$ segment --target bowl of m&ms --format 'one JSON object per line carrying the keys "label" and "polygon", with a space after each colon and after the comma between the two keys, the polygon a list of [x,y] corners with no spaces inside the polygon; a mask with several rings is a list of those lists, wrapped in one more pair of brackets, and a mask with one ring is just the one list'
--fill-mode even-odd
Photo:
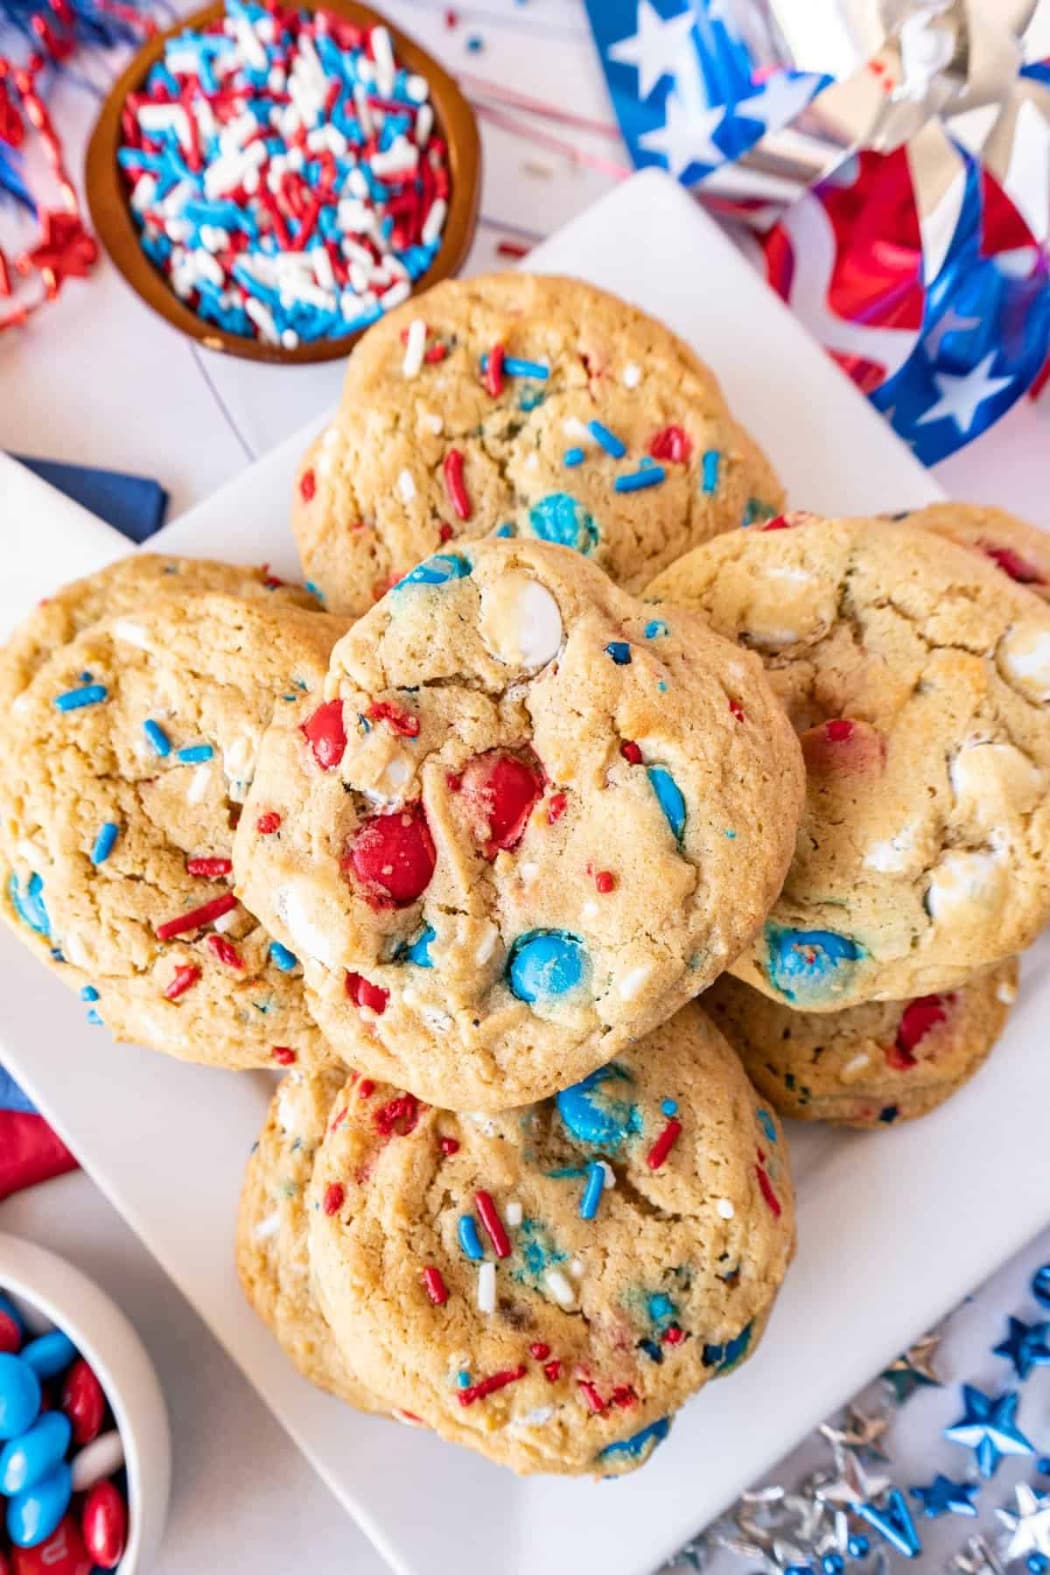
{"label": "bowl of m&ms", "polygon": [[158,1549],[166,1515],[170,1476],[170,1436],[163,1394],[146,1350],[124,1313],[91,1281],[67,1262],[27,1241],[0,1234],[0,1575],[93,1575],[104,1570],[136,1575],[148,1570]]}
{"label": "bowl of m&ms", "polygon": [[257,360],[302,363],[344,356],[363,329],[411,294],[455,273],[467,254],[476,223],[480,181],[480,146],[474,114],[453,79],[421,48],[356,0],[300,0],[294,8],[269,0],[221,0],[149,40],[111,90],[90,141],[86,169],[88,199],[96,231],[114,262],[141,299],[207,348]]}

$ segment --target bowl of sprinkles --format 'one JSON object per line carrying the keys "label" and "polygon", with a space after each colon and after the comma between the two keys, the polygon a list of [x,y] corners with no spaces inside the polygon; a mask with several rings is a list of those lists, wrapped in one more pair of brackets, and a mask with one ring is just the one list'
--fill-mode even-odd
{"label": "bowl of sprinkles", "polygon": [[414,293],[456,272],[465,258],[476,225],[481,150],[474,115],[455,83],[427,53],[365,5],[339,0],[290,8],[248,0],[226,0],[153,37],[135,57],[106,100],[89,145],[86,168],[88,201],[98,237],[127,281],[147,304],[207,348],[255,360],[300,363],[343,357],[366,326]]}

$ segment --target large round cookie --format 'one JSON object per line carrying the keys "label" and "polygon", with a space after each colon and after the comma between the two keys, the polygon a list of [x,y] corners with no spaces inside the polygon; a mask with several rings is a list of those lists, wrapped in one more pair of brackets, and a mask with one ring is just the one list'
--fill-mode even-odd
{"label": "large round cookie", "polygon": [[264,568],[251,568],[207,560],[179,558],[143,552],[125,556],[97,572],[67,584],[38,604],[0,649],[0,706],[12,702],[26,687],[39,667],[57,649],[102,618],[129,614],[143,606],[150,607],[160,595],[216,591],[249,599],[264,599],[273,605],[317,608],[316,598],[302,588],[284,584]]}
{"label": "large round cookie", "polygon": [[577,280],[510,273],[441,284],[373,325],[350,358],[341,408],[303,459],[294,492],[293,523],[307,579],[324,593],[331,609],[360,615],[399,577],[452,538],[484,536],[495,530],[572,546],[601,565],[617,582],[634,591],[689,547],[758,514],[776,513],[783,491],[755,442],[732,420],[714,376],[672,332],[625,303]]}
{"label": "large round cookie", "polygon": [[354,1371],[443,1434],[521,1472],[620,1473],[640,1465],[667,1431],[669,1415],[710,1378],[735,1366],[757,1343],[793,1250],[793,1202],[784,1145],[775,1118],[759,1105],[736,1056],[698,1008],[692,1004],[613,1063],[543,1104],[488,1117],[450,1114],[383,1085],[351,1081],[339,1099],[315,1162],[309,1203],[310,1251],[317,1297]]}
{"label": "large round cookie", "polygon": [[807,764],[807,804],[786,886],[757,942],[733,966],[737,976],[800,1009],[828,1011],[870,1000],[898,1000],[957,988],[973,974],[1024,949],[1050,917],[1050,609],[973,552],[911,525],[873,521],[809,519],[790,528],[735,532],[694,551],[655,581],[650,593],[704,612],[716,630],[757,650],[800,735]]}
{"label": "large round cookie", "polygon": [[535,543],[475,542],[427,561],[358,623],[334,651],[324,699],[304,727],[275,724],[267,738],[234,852],[238,889],[267,926],[303,960],[311,1010],[349,1063],[447,1108],[499,1109],[543,1096],[591,1071],[707,986],[755,932],[777,893],[793,847],[803,776],[797,743],[754,658],[714,636],[694,613],[668,615],[617,590],[595,566],[562,548]]}
{"label": "large round cookie", "polygon": [[94,624],[46,660],[3,721],[0,814],[4,916],[116,1034],[180,1056],[230,1067],[321,1060],[327,1053],[322,1036],[306,1010],[299,964],[237,900],[231,886],[233,831],[250,783],[260,739],[276,705],[296,717],[314,709],[331,645],[346,626],[322,614],[209,593],[160,598],[152,610]]}
{"label": "large round cookie", "polygon": [[782,1115],[867,1128],[922,1116],[938,1106],[976,1073],[1001,1033],[1017,990],[1018,964],[1012,958],[953,991],[900,1002],[870,1002],[835,1013],[798,1012],[726,974],[703,996],[703,1006],[740,1056],[753,1083]]}
{"label": "large round cookie", "polygon": [[1044,600],[1050,600],[1050,533],[996,507],[949,502],[929,506],[904,517],[908,524],[932,531],[976,552],[993,564],[1014,583],[1024,586]]}
{"label": "large round cookie", "polygon": [[318,1308],[309,1278],[307,1193],[315,1158],[334,1101],[346,1079],[346,1069],[309,1073],[296,1069],[283,1078],[270,1104],[265,1125],[249,1159],[241,1196],[236,1235],[236,1262],[241,1285],[252,1308],[269,1327],[295,1366],[312,1382],[359,1409],[384,1412],[390,1408],[353,1373]]}

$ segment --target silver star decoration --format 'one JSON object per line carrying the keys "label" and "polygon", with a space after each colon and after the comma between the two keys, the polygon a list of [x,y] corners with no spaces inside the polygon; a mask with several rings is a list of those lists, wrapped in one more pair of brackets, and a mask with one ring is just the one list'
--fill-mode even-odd
{"label": "silver star decoration", "polygon": [[916,1389],[922,1387],[943,1386],[933,1364],[933,1360],[941,1339],[940,1333],[931,1331],[920,1338],[896,1359],[882,1374],[882,1378],[891,1389],[898,1405],[904,1403]]}
{"label": "silver star decoration", "polygon": [[881,1446],[881,1440],[890,1425],[890,1419],[885,1415],[867,1416],[852,1405],[848,1408],[845,1422],[836,1427],[829,1423],[822,1424],[819,1428],[819,1433],[833,1448],[852,1452],[865,1462],[885,1462],[889,1458]]}
{"label": "silver star decoration", "polygon": [[984,1537],[979,1535],[971,1535],[949,1562],[948,1568],[955,1575],[1003,1575],[1003,1568],[993,1549]]}
{"label": "silver star decoration", "polygon": [[1036,1552],[1050,1560],[1050,1494],[1040,1493],[1024,1482],[1015,1485],[1016,1512],[1000,1509],[995,1513],[1012,1534],[1005,1550],[1006,1561],[1025,1558]]}
{"label": "silver star decoration", "polygon": [[828,1479],[816,1489],[817,1497],[825,1504],[848,1510],[861,1503],[870,1502],[880,1497],[892,1485],[890,1477],[868,1474],[857,1454],[833,1443],[837,1475]]}

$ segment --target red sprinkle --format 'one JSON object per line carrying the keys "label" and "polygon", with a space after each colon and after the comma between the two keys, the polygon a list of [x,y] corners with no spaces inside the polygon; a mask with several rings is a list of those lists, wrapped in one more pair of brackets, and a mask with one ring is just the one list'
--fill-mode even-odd
{"label": "red sprinkle", "polygon": [[459,1151],[461,1145],[459,1141],[451,1136],[441,1136],[440,1141],[441,1152],[446,1156],[450,1157]]}
{"label": "red sprinkle", "polygon": [[662,1338],[662,1343],[673,1346],[680,1344],[685,1338],[685,1332],[678,1326],[671,1323],[664,1332]]}
{"label": "red sprinkle", "polygon": [[206,944],[221,963],[232,968],[240,970],[244,967],[243,959],[235,947],[226,938],[219,934],[211,933],[207,938]]}
{"label": "red sprinkle", "polygon": [[323,703],[301,726],[300,730],[310,745],[315,760],[322,770],[331,770],[341,762],[347,743],[341,700],[335,699]]}
{"label": "red sprinkle", "polygon": [[638,1397],[636,1391],[630,1385],[619,1385],[614,1388],[611,1398],[611,1403],[618,1408],[628,1408],[637,1403]]}
{"label": "red sprinkle", "polygon": [[419,1101],[410,1093],[400,1093],[373,1113],[373,1120],[376,1128],[384,1137],[409,1135],[415,1128],[419,1120],[420,1110]]}
{"label": "red sprinkle", "polygon": [[595,878],[595,884],[597,891],[601,894],[608,894],[614,890],[616,883],[615,875],[612,872],[603,870],[596,873]]}
{"label": "red sprinkle", "polygon": [[649,1168],[653,1170],[659,1169],[668,1156],[682,1130],[682,1124],[677,1119],[671,1118],[656,1139],[646,1157],[646,1162]]}
{"label": "red sprinkle", "polygon": [[524,1363],[515,1368],[500,1371],[463,1390],[458,1391],[458,1400],[461,1406],[467,1407],[491,1394],[524,1377],[527,1370]]}
{"label": "red sprinkle", "polygon": [[982,540],[979,545],[983,553],[1014,581],[1023,584],[1046,584],[1046,579],[1041,571],[1012,548],[999,546]]}
{"label": "red sprinkle", "polygon": [[564,813],[567,807],[567,796],[564,792],[560,791],[551,795],[548,805],[548,823],[552,825],[558,821]]}
{"label": "red sprinkle", "polygon": [[325,1215],[331,1217],[339,1212],[345,1202],[345,1189],[342,1183],[332,1181],[326,1188],[323,1200],[323,1208]]}
{"label": "red sprinkle", "polygon": [[375,1082],[371,1079],[367,1078],[361,1080],[358,1086],[359,1096],[363,1099],[369,1099],[374,1092],[375,1088]]}
{"label": "red sprinkle", "polygon": [[949,1006],[954,997],[936,994],[916,999],[908,1003],[901,1016],[894,1046],[886,1051],[886,1060],[893,1070],[906,1070],[916,1066],[917,1060],[914,1051],[925,1036],[937,1025],[947,1020]]}
{"label": "red sprinkle", "polygon": [[256,831],[262,835],[271,835],[280,828],[282,821],[281,815],[273,810],[259,816],[256,822]]}
{"label": "red sprinkle", "polygon": [[561,1374],[561,1362],[557,1358],[544,1365],[543,1370],[545,1376],[549,1382],[553,1382],[557,1381]]}
{"label": "red sprinkle", "polygon": [[433,1266],[426,1266],[422,1272],[423,1283],[428,1296],[432,1303],[439,1306],[448,1301],[449,1297],[449,1292],[439,1269]]}
{"label": "red sprinkle", "polygon": [[511,1254],[511,1244],[501,1217],[490,1194],[485,1191],[477,1191],[474,1196],[479,1217],[485,1230],[489,1237],[497,1257],[503,1259]]}
{"label": "red sprinkle", "polygon": [[650,441],[649,450],[650,456],[658,460],[666,460],[676,463],[687,463],[692,453],[692,443],[685,431],[678,425],[669,425],[656,433]]}
{"label": "red sprinkle", "polygon": [[301,496],[305,502],[311,501],[316,494],[316,478],[314,470],[310,468],[303,472],[299,482],[299,488]]}
{"label": "red sprinkle", "polygon": [[453,448],[448,451],[445,457],[443,468],[446,488],[452,508],[460,519],[466,521],[471,518],[472,509],[465,485],[463,472],[464,468],[464,456],[460,450]]}
{"label": "red sprinkle", "polygon": [[483,849],[486,859],[493,860],[499,850],[512,850],[521,839],[534,806],[543,791],[543,777],[538,762],[531,763],[505,751],[493,750],[472,759],[460,774],[459,787],[483,828]]}
{"label": "red sprinkle", "polygon": [[742,705],[734,698],[730,698],[729,703],[729,708],[731,713],[737,721],[743,722],[745,714]]}
{"label": "red sprinkle", "polygon": [[602,1414],[606,1408],[606,1403],[593,1383],[587,1380],[578,1380],[578,1386],[584,1396],[590,1410],[596,1414]]}
{"label": "red sprinkle", "polygon": [[782,1208],[763,1165],[759,1164],[755,1168],[760,1190],[765,1201],[776,1219],[781,1216]]}
{"label": "red sprinkle", "polygon": [[217,919],[236,908],[238,899],[232,892],[228,892],[184,914],[165,922],[157,927],[155,932],[158,940],[167,941],[182,933],[211,924]]}
{"label": "red sprinkle", "polygon": [[[347,971],[345,978],[345,992],[358,1008],[367,1007],[377,1015],[382,1015],[389,999],[389,991],[373,984],[356,972]],[[364,1094],[364,1083],[360,1089]]]}
{"label": "red sprinkle", "polygon": [[232,861],[226,858],[214,857],[195,857],[187,859],[186,865],[187,873],[195,877],[210,878],[218,878],[228,875],[232,872]]}
{"label": "red sprinkle", "polygon": [[503,391],[503,367],[505,355],[505,349],[502,343],[496,343],[488,353],[487,363],[484,380],[486,390],[492,398],[497,398]]}
{"label": "red sprinkle", "polygon": [[391,702],[381,701],[372,704],[366,714],[369,721],[386,722],[399,736],[416,737],[420,734],[420,722],[418,717]]}
{"label": "red sprinkle", "polygon": [[350,870],[365,888],[375,906],[404,908],[418,900],[430,882],[436,863],[436,852],[422,805],[418,802],[399,811],[377,816],[365,822],[354,835],[341,861],[344,870]]}
{"label": "red sprinkle", "polygon": [[196,983],[201,977],[201,968],[191,964],[177,967],[171,982],[164,992],[165,999],[176,1000]]}
{"label": "red sprinkle", "polygon": [[848,719],[831,719],[824,724],[825,737],[832,742],[840,742],[849,739],[855,730],[855,723]]}
{"label": "red sprinkle", "polygon": [[271,1051],[271,1057],[277,1064],[285,1066],[295,1064],[297,1060],[297,1052],[290,1047],[284,1046],[274,1046]]}
{"label": "red sprinkle", "polygon": [[631,764],[640,764],[642,761],[642,750],[637,742],[629,740],[624,740],[620,746],[620,755]]}
{"label": "red sprinkle", "polygon": [[537,1342],[532,1344],[528,1347],[530,1355],[539,1361],[544,1361],[550,1354],[550,1346],[542,1342]]}
{"label": "red sprinkle", "polygon": [[439,528],[439,542],[442,544],[446,543],[454,536],[454,528],[447,522],[442,522]]}

